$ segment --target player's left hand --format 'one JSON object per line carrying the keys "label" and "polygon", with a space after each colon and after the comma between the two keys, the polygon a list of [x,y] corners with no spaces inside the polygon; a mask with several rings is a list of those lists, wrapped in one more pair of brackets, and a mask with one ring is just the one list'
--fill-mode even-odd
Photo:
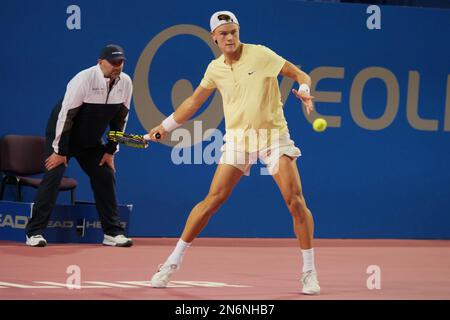
{"label": "player's left hand", "polygon": [[304,92],[300,92],[294,89],[292,89],[292,91],[297,98],[300,99],[305,107],[306,111],[308,115],[314,110],[314,105],[312,99],[313,101],[314,97],[309,95],[308,94]]}
{"label": "player's left hand", "polygon": [[105,153],[102,158],[99,164],[99,166],[103,166],[103,164],[105,164],[113,170],[113,172],[116,172],[114,162],[114,155],[113,155],[106,153]]}

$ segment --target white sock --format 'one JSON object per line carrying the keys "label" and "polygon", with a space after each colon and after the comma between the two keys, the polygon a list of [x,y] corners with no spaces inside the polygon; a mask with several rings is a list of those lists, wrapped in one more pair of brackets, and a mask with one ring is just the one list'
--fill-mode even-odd
{"label": "white sock", "polygon": [[169,257],[168,256],[167,262],[171,264],[177,264],[177,265],[181,264],[184,255],[186,250],[190,247],[191,243],[187,243],[185,242],[180,238],[177,243],[177,244],[175,248]]}
{"label": "white sock", "polygon": [[311,249],[303,250],[302,248],[303,264],[303,272],[312,271],[316,271],[314,261],[314,250],[312,247]]}

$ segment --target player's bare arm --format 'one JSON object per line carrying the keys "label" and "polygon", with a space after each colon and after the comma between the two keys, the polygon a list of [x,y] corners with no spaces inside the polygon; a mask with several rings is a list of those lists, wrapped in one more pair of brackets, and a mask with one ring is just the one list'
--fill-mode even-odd
{"label": "player's bare arm", "polygon": [[[214,91],[216,89],[208,89],[198,86],[192,95],[183,101],[183,102],[169,118],[175,124],[181,124],[185,122],[191,118],[208,98]],[[156,141],[163,139],[170,130],[166,130],[167,126],[165,127],[162,123],[156,127],[151,129],[149,133],[151,140]],[[158,139],[154,136],[158,133],[162,136]]]}
{"label": "player's bare arm", "polygon": [[300,85],[300,89],[297,91],[296,89],[292,89],[292,91],[295,95],[298,98],[302,101],[305,106],[308,116],[313,110],[313,101],[312,101],[314,97],[310,95],[309,89],[311,85],[311,80],[310,76],[301,70],[296,66],[287,60],[280,72],[281,75],[288,77],[296,81]]}

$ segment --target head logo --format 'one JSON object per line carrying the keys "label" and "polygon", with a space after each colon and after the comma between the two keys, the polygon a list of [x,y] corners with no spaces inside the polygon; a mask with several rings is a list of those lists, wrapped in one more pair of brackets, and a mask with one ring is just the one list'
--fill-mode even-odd
{"label": "head logo", "polygon": [[12,214],[8,214],[4,215],[0,214],[0,228],[7,227],[9,227],[15,229],[25,229],[26,226],[29,218],[26,216],[16,215]]}

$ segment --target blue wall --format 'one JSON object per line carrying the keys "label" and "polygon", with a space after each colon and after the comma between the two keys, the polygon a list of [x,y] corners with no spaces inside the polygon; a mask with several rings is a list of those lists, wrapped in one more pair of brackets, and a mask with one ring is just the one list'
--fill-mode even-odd
{"label": "blue wall", "polygon": [[[288,95],[284,108],[291,135],[304,154],[298,161],[305,197],[315,218],[317,238],[450,238],[450,88],[447,80],[450,73],[450,10],[407,8],[390,6],[381,8],[381,30],[368,30],[366,5],[327,4],[292,1],[259,1],[257,6],[252,2],[228,1],[228,5],[206,2],[171,1],[169,5],[133,0],[125,1],[9,1],[3,2],[0,14],[0,33],[3,45],[0,54],[0,89],[2,93],[0,112],[0,135],[11,134],[44,135],[46,121],[53,106],[63,95],[67,82],[79,71],[95,64],[100,48],[107,43],[117,43],[125,47],[128,58],[124,71],[134,78],[138,60],[146,47],[160,32],[180,24],[194,25],[208,30],[210,16],[214,11],[228,9],[235,12],[241,24],[241,41],[264,44],[308,72],[324,67],[338,68],[339,78],[320,79],[315,90],[341,92],[340,102],[325,102],[323,94],[317,93],[316,110],[323,115],[340,116],[340,122],[320,134],[314,132],[293,95]],[[171,146],[153,143],[148,150],[122,148],[116,160],[119,201],[134,204],[131,225],[131,236],[175,237],[180,234],[189,210],[206,195],[216,166],[206,164],[176,165],[171,162]],[[293,237],[290,216],[271,177],[259,175],[258,165],[250,177],[242,179],[230,199],[212,220],[201,236],[264,237]],[[171,90],[181,77],[197,86],[213,54],[204,41],[191,35],[179,35],[163,43],[156,52],[147,79],[155,105],[166,115],[172,113]],[[398,101],[398,109],[383,129],[367,129],[368,123],[384,114],[388,96],[385,83],[375,78],[366,82],[362,96],[363,111],[367,121],[351,112],[351,96],[356,97],[358,75],[377,67],[395,80],[387,88]],[[432,123],[421,129],[411,124],[407,115],[408,77],[412,70],[420,75],[418,105],[420,118],[437,120],[437,129]],[[66,173],[79,179],[77,199],[92,200],[89,182],[73,159]],[[135,95],[127,131],[141,133],[151,125],[136,112],[146,107],[138,104]],[[69,30],[66,25],[68,5],[77,4],[81,10],[81,30]],[[27,191],[26,198],[32,199],[35,192]],[[134,82],[141,92],[145,85]],[[67,201],[66,195],[61,195],[59,201]],[[160,122],[156,115],[150,122]],[[12,189],[5,196],[13,198]]]}

